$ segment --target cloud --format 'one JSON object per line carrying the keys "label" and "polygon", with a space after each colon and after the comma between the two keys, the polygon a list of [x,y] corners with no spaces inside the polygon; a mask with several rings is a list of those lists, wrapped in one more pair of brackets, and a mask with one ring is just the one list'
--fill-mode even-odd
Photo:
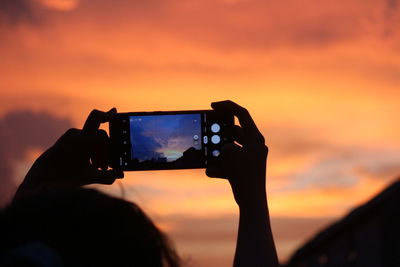
{"label": "cloud", "polygon": [[0,23],[5,23],[13,25],[17,24],[21,22],[33,22],[34,18],[31,1],[27,0],[0,0]]}
{"label": "cloud", "polygon": [[299,191],[316,188],[324,190],[352,188],[356,186],[364,179],[371,179],[388,180],[396,178],[400,173],[400,152],[394,149],[359,147],[348,147],[344,146],[340,147],[336,147],[332,146],[331,149],[324,149],[315,152],[313,161],[306,166],[291,173],[287,173],[285,178],[288,182],[277,190],[280,191]]}
{"label": "cloud", "polygon": [[[41,0],[42,5],[59,7],[70,6],[68,16],[60,16],[60,12],[48,14],[53,20],[51,24],[55,26],[54,22],[61,23],[63,27],[74,28],[78,31],[82,30],[81,25],[85,23],[85,28],[99,37],[110,42],[109,37],[110,32],[118,40],[123,38],[125,43],[131,44],[134,39],[137,46],[148,35],[159,34],[160,40],[166,37],[170,41],[178,40],[182,42],[203,46],[209,46],[219,49],[265,49],[286,46],[323,46],[356,39],[368,33],[363,21],[374,15],[373,9],[379,4],[374,2],[356,1],[338,1],[333,5],[328,5],[324,2],[313,0],[306,5],[300,0],[295,0],[289,2],[256,0],[233,2],[205,0],[200,2],[188,2],[172,0],[134,1],[121,0],[117,1],[102,0],[94,1],[81,1],[78,6],[78,1]],[[8,9],[12,17],[19,18],[30,17],[26,14],[32,14],[31,3],[25,0],[6,0],[7,6],[13,7]],[[23,9],[13,8],[19,4]],[[162,41],[151,45],[162,45]],[[360,8],[365,5],[371,8]]]}
{"label": "cloud", "polygon": [[[398,67],[396,63],[385,65],[364,61],[370,57],[362,55],[363,60],[351,57],[346,58],[334,56],[335,51],[319,50],[328,47],[334,49],[339,45],[371,38],[371,29],[365,21],[372,16],[375,24],[383,24],[383,18],[375,14],[378,4],[374,1],[361,1],[352,2],[341,0],[331,5],[321,1],[313,0],[306,6],[299,0],[287,2],[283,1],[261,1],[257,0],[232,2],[207,0],[195,2],[189,2],[172,0],[132,1],[121,0],[117,1],[102,0],[94,1],[83,0],[68,12],[58,12],[45,9],[36,1],[30,2],[34,10],[40,10],[36,17],[44,21],[39,29],[25,29],[21,32],[9,33],[2,47],[5,73],[12,77],[12,70],[23,67],[25,75],[42,83],[52,83],[49,87],[74,82],[89,81],[93,84],[84,83],[84,87],[99,86],[95,81],[101,78],[113,84],[127,84],[151,74],[151,82],[155,74],[178,73],[179,79],[187,74],[239,77],[245,71],[249,74],[268,72],[265,79],[271,79],[276,72],[289,71],[294,67],[302,70],[309,68],[312,73],[325,68],[342,69],[361,72],[359,76],[371,75],[375,76],[382,75],[381,79],[398,82]],[[299,50],[307,49],[311,54],[304,56]],[[278,53],[289,48],[290,56]],[[70,2],[72,1],[42,1],[43,2]],[[312,54],[316,51],[322,51],[320,55]],[[329,62],[322,62],[326,56]]]}
{"label": "cloud", "polygon": [[[299,125],[271,125],[264,131],[267,133],[266,138],[267,143],[270,148],[270,155],[271,153],[275,156],[281,158],[288,158],[301,155],[303,156],[312,153],[323,150],[328,149],[330,146],[327,141],[320,137],[324,136],[322,129],[318,129],[317,127],[307,127]],[[320,133],[317,135],[314,133]]]}
{"label": "cloud", "polygon": [[[178,245],[179,253],[185,255],[190,255],[192,261],[196,262],[206,259],[214,258],[226,265],[231,262],[233,258],[236,241],[238,221],[238,215],[234,214],[210,217],[196,217],[189,215],[176,214],[162,217],[155,217],[154,219],[168,234]],[[335,217],[304,217],[300,218],[294,217],[271,217],[272,228],[277,247],[280,260],[285,260],[305,241],[310,238],[321,228],[334,221]],[[219,266],[212,262],[200,266]],[[208,250],[199,250],[198,247],[208,247]]]}
{"label": "cloud", "polygon": [[[69,96],[60,92],[51,93],[47,91],[27,89],[29,85],[27,84],[26,88],[21,88],[24,92],[20,94],[12,94],[12,90],[4,95],[0,99],[0,110],[1,114],[11,110],[24,110],[28,107],[34,110],[53,110],[58,112],[68,110],[76,110],[81,107],[88,105],[87,100],[77,95],[73,96]],[[0,85],[3,90],[7,92],[7,85]],[[63,110],[60,110],[59,106],[63,106]]]}
{"label": "cloud", "polygon": [[400,157],[399,152],[392,151],[390,152],[379,152],[375,153],[369,158],[363,158],[359,159],[363,162],[363,164],[359,164],[354,167],[354,173],[362,177],[373,179],[377,179],[384,180],[397,177],[400,178]]}
{"label": "cloud", "polygon": [[[120,1],[116,3],[108,1],[96,1],[96,7],[89,1],[84,1],[76,11],[75,20],[84,15],[96,21],[99,28],[108,28],[104,24],[113,18],[113,23],[133,34],[137,28],[145,28],[151,32],[158,32],[163,36],[168,36],[172,39],[178,39],[201,45],[210,45],[216,48],[233,49],[243,48],[264,49],[284,45],[325,45],[356,38],[364,32],[362,19],[366,14],[364,9],[357,9],[347,2],[338,3],[334,8],[318,1],[313,1],[307,5],[302,4],[302,1],[293,1],[289,4],[278,1],[267,1],[258,0],[229,3],[221,1],[204,1],[196,3],[188,3],[180,1],[168,0],[170,1],[152,1],[148,3]],[[129,29],[133,23],[136,27]]]}
{"label": "cloud", "polygon": [[26,110],[11,111],[4,115],[0,119],[0,143],[1,147],[0,154],[0,179],[1,183],[0,196],[0,206],[4,205],[12,196],[16,188],[17,184],[13,167],[15,163],[22,160],[26,157],[26,153],[31,149],[38,149],[43,150],[51,146],[62,133],[71,127],[71,121],[67,119],[59,118],[47,112],[37,112]]}
{"label": "cloud", "polygon": [[47,15],[46,10],[49,11],[55,10],[56,11],[69,11],[74,9],[79,5],[79,0],[0,0],[0,24],[3,23],[14,26],[18,24],[22,24],[24,23],[32,25],[38,25],[38,23],[43,17]]}
{"label": "cloud", "polygon": [[[396,11],[397,10],[398,10],[399,5],[399,1],[397,0],[386,0],[386,12],[388,13],[392,13]],[[388,14],[387,14],[387,15],[391,16]]]}
{"label": "cloud", "polygon": [[[341,0],[332,5],[316,0],[310,0],[306,6],[301,0],[294,0],[289,2],[276,0],[272,1],[257,0],[245,1],[219,1],[207,0],[199,2],[189,2],[173,0],[131,1],[121,0],[117,1],[101,0],[94,1],[58,0],[42,0],[38,1],[18,0],[2,0],[1,4],[2,14],[10,21],[19,22],[46,17],[46,24],[55,30],[53,37],[64,39],[65,30],[77,38],[80,34],[85,38],[91,38],[104,47],[109,44],[112,49],[118,48],[124,51],[132,48],[132,44],[153,50],[162,45],[168,47],[171,43],[184,44],[189,47],[209,47],[219,51],[256,50],[262,51],[285,47],[305,48],[317,48],[370,37],[371,33],[370,27],[382,26],[386,23],[394,23],[393,18],[385,22],[385,17],[396,17],[392,14],[399,8],[396,0],[387,0],[384,14],[378,14],[377,9],[381,8],[382,2],[357,0],[352,2]],[[67,15],[62,12],[50,12],[54,10],[68,10]],[[158,36],[158,40],[154,40],[153,36]],[[113,39],[109,38],[112,33]]]}
{"label": "cloud", "polygon": [[[363,135],[356,136],[357,142],[338,139],[339,131],[332,135],[331,128],[316,127],[292,124],[284,126],[278,124],[269,126],[265,131],[267,143],[270,149],[269,156],[269,173],[271,181],[278,181],[273,190],[277,192],[292,192],[312,189],[325,190],[353,188],[367,179],[373,179],[385,182],[395,178],[400,175],[400,153],[398,145],[394,144],[390,147],[382,144],[381,146],[374,144],[369,140],[363,140]],[[347,131],[352,131],[351,127]]]}
{"label": "cloud", "polygon": [[132,145],[135,149],[133,157],[141,162],[146,160],[150,160],[158,157],[162,157],[164,156],[156,151],[163,146],[152,136],[146,135],[143,128],[137,125],[131,124],[131,132],[134,133],[131,137],[131,141]]}
{"label": "cloud", "polygon": [[384,12],[384,19],[385,21],[383,35],[386,38],[396,39],[396,37],[398,38],[400,22],[399,22],[398,18],[400,14],[399,4],[398,0],[386,0],[386,6]]}

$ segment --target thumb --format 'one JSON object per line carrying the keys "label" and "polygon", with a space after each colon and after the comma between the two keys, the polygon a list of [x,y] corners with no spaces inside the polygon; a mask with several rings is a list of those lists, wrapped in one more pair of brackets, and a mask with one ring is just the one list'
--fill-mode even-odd
{"label": "thumb", "polygon": [[119,170],[99,170],[93,167],[90,167],[86,170],[85,175],[85,180],[84,182],[86,185],[91,184],[106,184],[108,185],[113,184],[116,179],[122,178],[125,176],[124,175],[123,171]]}

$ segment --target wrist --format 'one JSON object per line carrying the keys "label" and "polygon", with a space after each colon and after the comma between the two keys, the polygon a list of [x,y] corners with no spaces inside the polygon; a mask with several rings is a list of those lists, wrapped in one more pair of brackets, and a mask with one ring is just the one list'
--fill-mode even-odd
{"label": "wrist", "polygon": [[246,203],[246,205],[240,205],[239,208],[239,214],[240,220],[241,222],[250,224],[254,227],[263,227],[269,225],[270,225],[270,219],[268,206],[266,201],[262,202],[257,202],[252,204]]}
{"label": "wrist", "polygon": [[244,211],[261,210],[268,209],[266,193],[262,192],[257,194],[253,194],[241,200],[238,204],[240,211]]}

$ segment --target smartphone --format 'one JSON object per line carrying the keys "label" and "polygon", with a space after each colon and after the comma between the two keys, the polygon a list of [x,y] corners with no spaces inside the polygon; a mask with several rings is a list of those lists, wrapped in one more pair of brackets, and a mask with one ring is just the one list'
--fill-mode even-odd
{"label": "smartphone", "polygon": [[209,166],[217,166],[221,163],[219,158],[222,146],[233,141],[229,133],[229,127],[234,125],[234,120],[233,116],[217,112],[213,110],[191,110],[193,111],[140,112],[117,113],[114,119],[109,122],[109,130],[111,142],[111,166],[125,171],[146,170],[188,169],[199,168],[206,168]]}

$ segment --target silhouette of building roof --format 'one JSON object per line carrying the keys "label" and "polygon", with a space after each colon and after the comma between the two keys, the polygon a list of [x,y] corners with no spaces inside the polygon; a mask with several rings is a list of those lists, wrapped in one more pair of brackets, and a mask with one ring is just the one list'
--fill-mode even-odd
{"label": "silhouette of building roof", "polygon": [[[377,262],[377,258],[383,265],[366,265],[350,265],[353,266],[400,266],[400,255],[395,256],[393,253],[400,253],[400,202],[400,177],[397,180],[368,202],[356,208],[343,218],[317,234],[313,239],[309,241],[295,252],[286,266],[336,266],[327,263],[330,259],[335,258],[337,265],[338,263],[337,258],[345,254],[347,262],[357,259],[360,261],[360,257],[369,258],[375,257],[373,262]],[[380,251],[381,255],[366,255],[370,253],[363,253],[368,242],[363,241],[365,236],[370,234],[376,239],[374,244],[380,245],[379,251],[384,247],[385,251]],[[383,263],[396,261],[399,265],[388,265]],[[368,228],[363,227],[369,222],[373,222],[368,224]],[[360,242],[364,242],[364,245],[359,245]],[[339,241],[342,245],[338,246]],[[345,252],[340,250],[349,250]],[[362,262],[369,262],[367,260]]]}

